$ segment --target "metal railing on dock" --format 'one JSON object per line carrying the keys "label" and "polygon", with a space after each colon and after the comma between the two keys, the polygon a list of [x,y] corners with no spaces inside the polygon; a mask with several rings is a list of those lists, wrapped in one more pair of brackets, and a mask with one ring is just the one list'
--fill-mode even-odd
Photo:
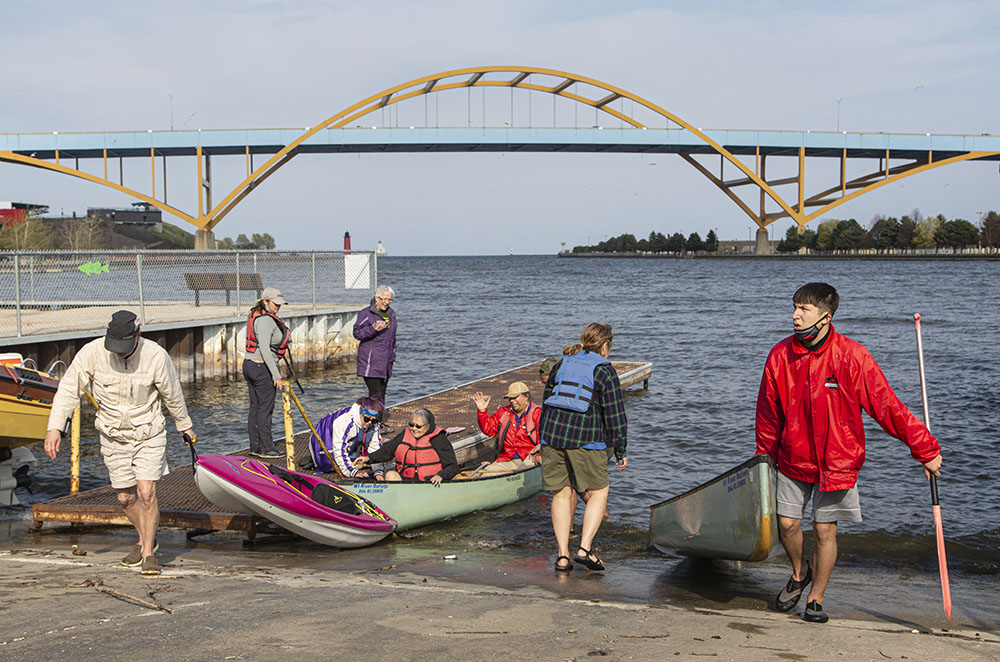
{"label": "metal railing on dock", "polygon": [[143,324],[167,323],[191,317],[219,317],[243,314],[255,302],[264,287],[277,287],[288,302],[316,307],[333,304],[348,305],[367,304],[377,281],[377,255],[368,251],[143,251],[38,251],[0,252],[0,341],[48,334],[103,329],[112,311],[127,307],[137,312]]}

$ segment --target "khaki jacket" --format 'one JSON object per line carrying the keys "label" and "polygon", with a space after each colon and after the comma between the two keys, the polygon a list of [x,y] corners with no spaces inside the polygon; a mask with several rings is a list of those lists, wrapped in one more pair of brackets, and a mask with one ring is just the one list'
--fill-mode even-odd
{"label": "khaki jacket", "polygon": [[105,349],[103,336],[86,344],[77,354],[60,382],[54,398],[47,428],[62,430],[78,404],[85,389],[89,388],[99,405],[95,419],[95,428],[104,435],[119,441],[138,441],[151,438],[161,433],[166,425],[161,405],[162,401],[176,424],[179,433],[193,427],[185,403],[179,379],[168,353],[156,343],[141,338],[136,350],[126,361]]}

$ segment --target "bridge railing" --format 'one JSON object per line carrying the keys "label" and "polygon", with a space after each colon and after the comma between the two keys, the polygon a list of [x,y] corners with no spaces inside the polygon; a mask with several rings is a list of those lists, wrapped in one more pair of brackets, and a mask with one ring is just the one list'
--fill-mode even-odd
{"label": "bridge railing", "polygon": [[45,336],[50,337],[87,330],[102,331],[115,310],[126,308],[138,314],[143,325],[183,326],[186,320],[226,319],[247,314],[263,287],[278,287],[291,310],[306,310],[340,305],[359,306],[369,302],[377,282],[377,259],[374,252],[362,251],[142,251],[34,251],[0,252],[0,345],[15,339]]}

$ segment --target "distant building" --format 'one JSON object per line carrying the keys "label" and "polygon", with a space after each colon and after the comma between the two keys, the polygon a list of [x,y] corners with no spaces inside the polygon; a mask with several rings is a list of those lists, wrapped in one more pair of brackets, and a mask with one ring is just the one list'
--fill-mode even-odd
{"label": "distant building", "polygon": [[28,203],[24,203],[7,201],[0,201],[0,228],[5,229],[18,225],[24,222],[27,218],[29,212],[45,213],[49,210],[47,206]]}
{"label": "distant building", "polygon": [[128,208],[88,208],[86,215],[116,224],[138,226],[158,233],[162,233],[162,214],[161,210],[145,202],[135,202]]}

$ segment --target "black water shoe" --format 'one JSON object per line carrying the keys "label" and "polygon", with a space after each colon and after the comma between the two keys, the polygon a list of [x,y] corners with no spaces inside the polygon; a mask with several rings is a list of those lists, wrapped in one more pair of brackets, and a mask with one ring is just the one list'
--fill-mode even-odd
{"label": "black water shoe", "polygon": [[775,601],[775,609],[780,612],[786,612],[791,610],[798,602],[804,589],[812,580],[811,564],[807,563],[807,568],[805,576],[802,580],[795,580],[793,574],[788,581],[786,585],[778,594]]}
{"label": "black water shoe", "polygon": [[577,550],[584,552],[584,555],[577,554],[574,560],[578,563],[586,567],[590,570],[597,571],[604,571],[605,567],[602,560],[597,557],[591,550],[580,547]]}
{"label": "black water shoe", "polygon": [[824,612],[821,604],[814,600],[807,604],[806,608],[803,614],[803,620],[815,623],[826,623],[829,619],[828,615]]}

